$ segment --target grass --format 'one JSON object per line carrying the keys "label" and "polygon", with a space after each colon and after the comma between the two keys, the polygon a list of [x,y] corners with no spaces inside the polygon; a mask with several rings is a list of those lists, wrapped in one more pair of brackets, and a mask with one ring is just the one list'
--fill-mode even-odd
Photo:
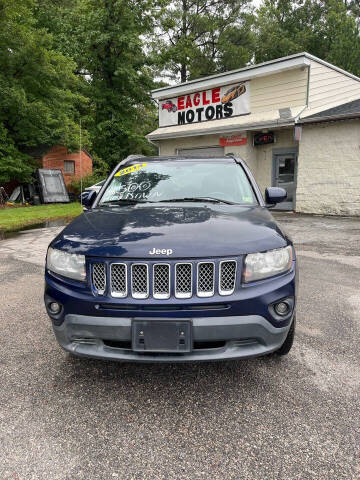
{"label": "grass", "polygon": [[9,207],[0,209],[0,231],[14,231],[26,227],[39,224],[45,221],[62,218],[73,218],[80,214],[82,211],[80,203],[70,203],[68,204],[54,204],[15,208]]}

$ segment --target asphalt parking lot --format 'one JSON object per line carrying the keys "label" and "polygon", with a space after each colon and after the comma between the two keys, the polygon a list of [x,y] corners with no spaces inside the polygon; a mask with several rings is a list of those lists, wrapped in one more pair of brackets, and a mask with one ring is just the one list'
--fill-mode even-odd
{"label": "asphalt parking lot", "polygon": [[360,220],[353,218],[332,218],[276,214],[280,222],[292,236],[296,244],[300,270],[296,344],[288,356],[283,358],[268,357],[238,362],[168,365],[152,365],[122,364],[71,358],[57,346],[43,304],[43,265],[45,248],[58,229],[52,228],[31,231],[0,241],[0,479],[44,479],[195,480],[200,479],[227,480],[360,479],[360,360],[359,351],[360,309]]}

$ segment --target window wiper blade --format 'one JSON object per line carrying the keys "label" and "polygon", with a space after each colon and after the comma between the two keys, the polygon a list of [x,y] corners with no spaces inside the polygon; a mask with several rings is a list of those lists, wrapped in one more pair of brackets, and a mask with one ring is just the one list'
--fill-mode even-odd
{"label": "window wiper blade", "polygon": [[132,199],[128,198],[130,199],[121,199],[111,200],[105,201],[100,203],[99,206],[106,205],[114,205],[118,204],[122,202],[127,203],[133,203],[131,204],[140,203],[149,203],[149,202],[145,200]]}
{"label": "window wiper blade", "polygon": [[213,197],[197,197],[200,198],[203,200],[212,201],[218,203],[222,203],[231,205],[235,205],[237,203],[227,200],[221,199]]}
{"label": "window wiper blade", "polygon": [[219,203],[223,203],[233,205],[237,203],[226,200],[220,199],[213,197],[185,197],[183,198],[178,198],[163,200],[158,201],[161,202],[165,202],[163,203],[170,202],[204,202]]}

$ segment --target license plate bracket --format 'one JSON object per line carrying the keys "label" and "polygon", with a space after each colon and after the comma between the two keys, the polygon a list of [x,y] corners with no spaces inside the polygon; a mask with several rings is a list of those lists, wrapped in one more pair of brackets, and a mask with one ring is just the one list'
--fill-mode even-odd
{"label": "license plate bracket", "polygon": [[192,345],[192,332],[190,320],[138,320],[134,319],[132,322],[132,350],[139,352],[150,352],[179,353],[190,352]]}

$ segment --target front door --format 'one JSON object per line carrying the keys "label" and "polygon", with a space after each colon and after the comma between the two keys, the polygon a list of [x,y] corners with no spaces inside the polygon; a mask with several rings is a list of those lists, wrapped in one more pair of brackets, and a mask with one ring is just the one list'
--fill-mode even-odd
{"label": "front door", "polygon": [[284,188],[287,192],[287,198],[284,202],[277,204],[275,208],[281,210],[294,210],[295,206],[295,193],[296,187],[295,178],[297,154],[295,152],[291,153],[274,154],[273,159],[273,186]]}

